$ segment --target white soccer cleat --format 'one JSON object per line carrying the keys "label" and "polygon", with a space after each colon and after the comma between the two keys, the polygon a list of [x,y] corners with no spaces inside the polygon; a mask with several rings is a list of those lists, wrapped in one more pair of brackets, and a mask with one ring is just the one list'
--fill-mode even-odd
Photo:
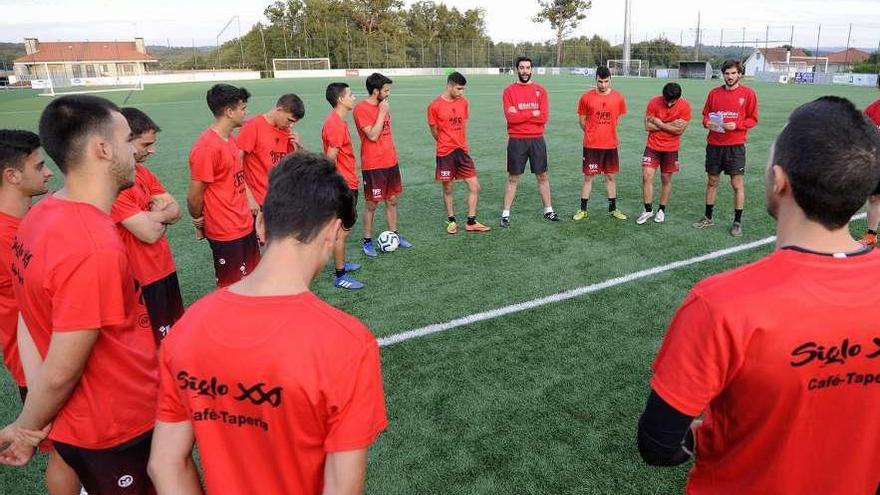
{"label": "white soccer cleat", "polygon": [[647,222],[647,221],[655,215],[652,211],[645,211],[637,218],[636,222],[639,226]]}
{"label": "white soccer cleat", "polygon": [[657,223],[663,223],[665,220],[665,211],[663,210],[658,210],[654,218],[654,222]]}

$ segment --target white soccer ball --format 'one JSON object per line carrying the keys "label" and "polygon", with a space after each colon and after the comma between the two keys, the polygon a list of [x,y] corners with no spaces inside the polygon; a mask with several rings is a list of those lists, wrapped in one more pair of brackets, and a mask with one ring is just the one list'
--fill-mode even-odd
{"label": "white soccer ball", "polygon": [[399,246],[399,235],[392,231],[385,231],[378,235],[377,244],[381,252],[392,252],[396,250]]}

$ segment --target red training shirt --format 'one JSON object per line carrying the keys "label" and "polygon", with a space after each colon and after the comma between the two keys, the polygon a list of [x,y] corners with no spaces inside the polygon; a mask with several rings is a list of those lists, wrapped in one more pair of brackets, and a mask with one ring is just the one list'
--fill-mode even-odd
{"label": "red training shirt", "polygon": [[[691,108],[689,103],[685,98],[681,97],[670,107],[667,106],[663,96],[657,96],[649,100],[646,110],[646,116],[653,116],[665,123],[670,123],[679,119],[687,121],[691,121]],[[647,147],[656,151],[665,152],[678,151],[680,147],[681,135],[676,135],[663,131],[654,131],[648,132]]]}
{"label": "red training shirt", "polygon": [[205,183],[204,200],[205,235],[209,239],[217,241],[228,241],[240,239],[253,231],[253,218],[247,203],[244,174],[240,153],[232,134],[225,142],[214,130],[206,129],[194,143],[189,158],[191,179]]}
{"label": "red training shirt", "polygon": [[153,196],[163,194],[167,192],[157,177],[143,164],[136,164],[135,185],[120,192],[112,207],[111,216],[117,227],[120,236],[128,252],[135,278],[143,285],[149,285],[168,276],[175,271],[174,259],[167,239],[164,234],[157,242],[150,244],[142,241],[122,225],[122,221],[141,213],[150,211]]}
{"label": "red training shirt", "polygon": [[782,249],[757,262],[703,280],[694,287],[674,317],[654,363],[653,390],[674,408],[690,417],[705,413],[704,423],[697,429],[695,462],[686,487],[687,494],[781,494],[806,493],[847,495],[874,492],[880,480],[880,414],[880,334],[876,321],[863,317],[880,306],[880,295],[873,280],[863,274],[880,272],[880,252],[839,258]]}
{"label": "red training shirt", "polygon": [[[547,92],[542,85],[532,82],[524,84],[516,82],[509,85],[504,91],[502,97],[503,110],[507,123],[508,136],[515,139],[534,138],[543,137],[548,119],[550,108]],[[540,115],[536,117],[531,113],[535,110],[540,110]]]}
{"label": "red training shirt", "polygon": [[258,204],[263,205],[267,190],[269,173],[286,155],[295,151],[295,147],[290,138],[290,129],[280,129],[269,123],[264,115],[260,114],[248,120],[242,127],[236,140],[236,144],[244,154],[243,166],[245,180]]}
{"label": "red training shirt", "polygon": [[100,332],[77,386],[54,420],[49,439],[89,449],[104,449],[121,444],[151,429],[154,425],[158,375],[155,344],[148,318],[138,322],[138,314],[145,314],[124,246],[110,216],[89,204],[58,199],[52,194],[32,208],[22,222],[13,244],[12,274],[16,296],[24,320],[42,358],[46,358],[53,333],[96,329]]}
{"label": "red training shirt", "polygon": [[322,129],[322,135],[323,151],[326,153],[329,148],[335,148],[339,151],[336,156],[336,165],[338,172],[343,176],[350,190],[358,190],[359,182],[356,171],[356,161],[349,130],[347,123],[333,110],[328,115],[323,124]]}
{"label": "red training shirt", "polygon": [[453,100],[448,100],[441,96],[437,96],[427,108],[427,119],[429,126],[435,127],[438,135],[436,142],[436,156],[445,156],[458,149],[468,152],[467,134],[467,120],[469,116],[469,103],[463,96]]}
{"label": "red training shirt", "polygon": [[703,125],[707,125],[709,121],[709,114],[719,112],[723,113],[723,123],[735,122],[737,127],[733,130],[726,130],[722,133],[712,131],[708,132],[707,140],[708,144],[719,146],[741,145],[746,143],[748,130],[756,126],[758,122],[758,100],[755,92],[750,88],[740,85],[736,89],[728,90],[723,86],[712,89],[708,95],[702,112],[703,118]]}
{"label": "red training shirt", "polygon": [[361,143],[360,153],[362,170],[370,170],[390,168],[398,164],[398,156],[394,144],[392,132],[390,112],[386,113],[383,128],[377,141],[371,141],[363,131],[363,127],[372,127],[378,119],[379,107],[367,100],[363,100],[354,107],[353,114],[354,120]]}
{"label": "red training shirt", "polygon": [[251,297],[220,289],[192,305],[163,343],[160,363],[161,387],[157,418],[164,422],[191,421],[204,468],[204,477],[208,493],[252,493],[257,486],[260,494],[322,494],[325,458],[328,453],[362,449],[371,445],[387,423],[378,348],[375,338],[361,322],[324,302],[310,292],[287,296]]}
{"label": "red training shirt", "polygon": [[17,344],[18,308],[14,293],[11,268],[12,264],[12,246],[15,235],[21,222],[19,218],[0,212],[0,344],[2,348],[4,364],[15,382],[21,387],[25,387],[26,383]]}
{"label": "red training shirt", "polygon": [[880,130],[880,98],[866,108],[865,111],[866,116],[878,127],[878,130]]}
{"label": "red training shirt", "polygon": [[614,149],[618,148],[617,124],[619,117],[626,114],[626,105],[624,97],[618,92],[612,88],[608,94],[603,94],[594,88],[584,93],[578,101],[578,114],[586,117],[586,126],[584,130],[583,146],[592,149]]}

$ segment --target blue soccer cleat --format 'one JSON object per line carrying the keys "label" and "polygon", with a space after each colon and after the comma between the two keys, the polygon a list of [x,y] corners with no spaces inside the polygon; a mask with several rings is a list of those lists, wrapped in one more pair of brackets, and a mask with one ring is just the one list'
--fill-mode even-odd
{"label": "blue soccer cleat", "polygon": [[351,290],[363,289],[364,284],[355,279],[347,273],[339,277],[335,277],[334,287],[339,288]]}
{"label": "blue soccer cleat", "polygon": [[363,251],[366,256],[372,257],[376,257],[377,253],[375,249],[371,240],[364,240],[362,246]]}
{"label": "blue soccer cleat", "polygon": [[412,248],[413,244],[406,239],[400,234],[398,232],[399,243],[399,247],[406,248]]}
{"label": "blue soccer cleat", "polygon": [[363,266],[359,264],[354,262],[345,261],[343,270],[346,272],[351,272],[359,270],[359,269]]}

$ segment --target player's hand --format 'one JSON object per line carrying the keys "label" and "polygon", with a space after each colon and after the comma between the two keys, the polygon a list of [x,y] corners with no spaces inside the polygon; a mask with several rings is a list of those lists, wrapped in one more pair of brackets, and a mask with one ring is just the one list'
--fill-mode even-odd
{"label": "player's hand", "polygon": [[680,119],[677,119],[671,123],[674,126],[678,127],[682,127],[686,125],[687,123],[687,121],[683,119],[679,118]]}
{"label": "player's hand", "polygon": [[252,216],[256,216],[260,211],[260,206],[252,195],[248,194],[247,197],[248,206]]}
{"label": "player's hand", "polygon": [[299,135],[299,134],[291,129],[289,137],[291,144],[294,146],[295,150],[300,150],[304,148],[303,144]]}
{"label": "player's hand", "polygon": [[736,128],[736,123],[734,122],[728,122],[723,124],[723,128],[726,130],[735,130]]}
{"label": "player's hand", "polygon": [[41,431],[29,430],[11,424],[0,430],[0,464],[4,464],[18,466],[22,466],[28,463],[31,459],[37,447],[48,435],[49,425]]}
{"label": "player's hand", "polygon": [[720,132],[722,128],[718,126],[716,122],[710,121],[704,126],[711,131],[716,132]]}
{"label": "player's hand", "polygon": [[517,113],[518,111],[515,106],[511,106],[507,108],[507,112],[510,113]]}
{"label": "player's hand", "polygon": [[150,210],[154,212],[163,210],[167,208],[172,202],[170,199],[164,196],[156,196],[151,199],[150,206]]}
{"label": "player's hand", "polygon": [[[256,231],[257,238],[260,245],[261,246],[265,245],[265,240],[261,234],[261,233],[260,229],[255,229]],[[259,224],[262,221],[263,213],[261,209],[257,214],[255,220],[255,225]]]}
{"label": "player's hand", "polygon": [[535,117],[540,117],[541,113],[541,111],[536,109],[532,111],[532,116]]}
{"label": "player's hand", "polygon": [[204,229],[204,216],[202,216],[197,218],[193,218],[192,222],[195,232],[195,236],[196,240],[201,240],[205,238]]}
{"label": "player's hand", "polygon": [[389,106],[388,99],[386,98],[380,102],[378,106],[380,111],[382,111],[386,112],[389,110]]}

